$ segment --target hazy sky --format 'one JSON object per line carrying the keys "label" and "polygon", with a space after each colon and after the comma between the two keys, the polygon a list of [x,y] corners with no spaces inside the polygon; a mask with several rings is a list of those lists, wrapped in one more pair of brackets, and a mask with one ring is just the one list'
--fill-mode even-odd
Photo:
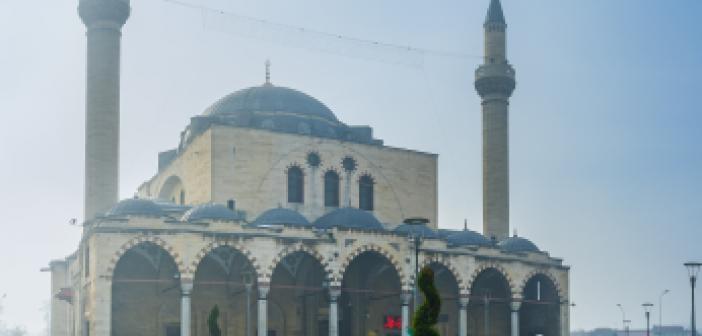
{"label": "hazy sky", "polygon": [[[672,290],[664,299],[664,324],[689,324],[689,285],[682,262],[702,258],[702,110],[699,103],[702,90],[702,0],[502,0],[508,23],[509,58],[517,72],[518,85],[511,102],[511,226],[571,267],[572,329],[622,325],[617,303],[622,303],[635,328],[643,328],[643,301],[657,303],[662,289]],[[157,171],[157,152],[174,147],[190,117],[200,113],[215,100],[235,90],[264,83],[264,59],[272,59],[272,83],[304,90],[327,104],[347,124],[369,124],[388,145],[440,153],[440,227],[459,228],[467,217],[472,229],[481,230],[480,101],[473,87],[473,72],[481,59],[426,55],[422,68],[399,65],[410,55],[377,49],[347,52],[323,39],[307,39],[303,42],[265,41],[274,29],[257,28],[255,40],[234,32],[222,33],[204,25],[200,11],[157,0],[132,0],[133,13],[124,30],[122,72],[121,197],[131,197],[137,186]],[[85,34],[76,12],[77,1],[0,1],[0,131],[2,233],[0,237],[0,295],[4,308],[0,321],[37,331],[42,328],[41,306],[49,299],[49,275],[38,271],[50,261],[68,255],[76,248],[81,229],[67,225],[70,218],[82,216],[83,188]],[[482,55],[482,24],[489,0],[366,0],[344,1],[310,0],[189,0],[196,3],[285,24],[378,41],[474,55]]]}

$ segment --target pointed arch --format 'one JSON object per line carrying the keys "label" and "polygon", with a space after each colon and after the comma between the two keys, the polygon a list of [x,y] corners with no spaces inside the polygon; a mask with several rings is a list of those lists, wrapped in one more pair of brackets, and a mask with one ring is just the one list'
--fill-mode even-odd
{"label": "pointed arch", "polygon": [[565,294],[563,291],[562,287],[559,282],[554,275],[550,272],[546,270],[538,269],[540,270],[533,270],[528,273],[522,280],[517,290],[518,293],[523,293],[529,281],[538,276],[543,276],[547,278],[551,281],[555,288],[559,299],[561,301],[565,300]]}
{"label": "pointed arch", "polygon": [[365,244],[358,247],[344,257],[337,272],[337,278],[341,280],[345,271],[355,258],[366,252],[375,252],[382,256],[392,264],[400,279],[402,290],[408,290],[412,287],[409,286],[409,281],[406,274],[398,261],[387,249],[375,244]]}
{"label": "pointed arch", "polygon": [[188,268],[189,272],[188,273],[189,277],[193,277],[203,259],[210,253],[216,249],[222,247],[230,248],[242,254],[251,265],[256,275],[257,280],[260,282],[266,282],[266,279],[261,272],[262,268],[254,255],[244,246],[240,244],[234,244],[229,241],[219,241],[210,243],[201,249],[195,256],[191,264]]}
{"label": "pointed arch", "polygon": [[470,290],[474,282],[479,275],[485,271],[493,269],[503,276],[508,284],[511,297],[518,296],[520,292],[517,289],[515,282],[506,270],[500,265],[496,263],[482,263],[477,267],[471,275],[467,284],[466,285],[466,289]]}
{"label": "pointed arch", "polygon": [[266,269],[264,278],[271,279],[275,269],[280,263],[284,259],[288,256],[297,253],[303,253],[308,255],[317,261],[318,261],[324,270],[326,277],[328,281],[332,281],[334,274],[333,270],[330,266],[328,261],[326,261],[322,255],[316,250],[305,245],[301,244],[295,244],[284,249],[277,254],[273,259]]}
{"label": "pointed arch", "polygon": [[[461,274],[458,270],[450,261],[443,259],[438,256],[434,256],[430,257],[426,257],[421,260],[419,268],[421,269],[426,266],[429,266],[433,264],[437,264],[442,266],[448,270],[452,275],[459,287],[459,292],[463,293],[465,286],[465,282]],[[414,287],[414,275],[410,275],[411,280],[410,285]]]}
{"label": "pointed arch", "polygon": [[146,243],[151,243],[163,249],[174,261],[181,276],[188,273],[188,269],[184,264],[178,252],[173,247],[160,237],[144,235],[132,238],[126,242],[115,252],[110,260],[106,269],[107,273],[106,276],[112,278],[117,264],[124,254],[135,246]]}

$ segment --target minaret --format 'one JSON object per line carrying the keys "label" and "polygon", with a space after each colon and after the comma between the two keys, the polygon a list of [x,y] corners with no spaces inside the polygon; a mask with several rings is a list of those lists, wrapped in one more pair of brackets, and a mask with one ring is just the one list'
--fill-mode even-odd
{"label": "minaret", "polygon": [[491,0],[484,26],[484,62],[476,71],[475,87],[482,100],[483,172],[483,233],[488,237],[500,240],[507,238],[509,233],[509,148],[508,119],[509,99],[515,87],[515,71],[507,61],[505,31],[507,26],[504,17],[500,0]]}
{"label": "minaret", "polygon": [[85,172],[84,219],[89,220],[105,212],[118,201],[118,190],[120,102],[120,54],[121,30],[130,14],[130,0],[79,0],[79,15],[87,29],[86,123]]}

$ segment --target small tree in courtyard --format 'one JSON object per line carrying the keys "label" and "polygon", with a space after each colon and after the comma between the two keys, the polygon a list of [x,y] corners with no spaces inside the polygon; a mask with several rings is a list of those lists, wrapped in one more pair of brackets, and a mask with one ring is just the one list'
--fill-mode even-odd
{"label": "small tree in courtyard", "polygon": [[219,309],[217,305],[215,305],[211,311],[209,315],[208,320],[209,335],[212,336],[221,336],[221,331],[218,324],[219,313]]}
{"label": "small tree in courtyard", "polygon": [[438,321],[441,307],[441,301],[434,283],[434,272],[428,267],[424,267],[420,273],[418,281],[419,287],[425,300],[415,313],[413,320],[413,336],[439,336],[438,332],[434,327]]}

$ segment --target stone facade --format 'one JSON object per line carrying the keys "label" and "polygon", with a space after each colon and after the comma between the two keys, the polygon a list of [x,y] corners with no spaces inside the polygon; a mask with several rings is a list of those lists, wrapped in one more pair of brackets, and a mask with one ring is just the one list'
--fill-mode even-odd
{"label": "stone facade", "polygon": [[[293,135],[264,130],[224,126],[215,126],[196,138],[172,163],[139,189],[140,197],[170,200],[178,203],[183,190],[186,204],[200,204],[210,202],[226,204],[228,200],[235,200],[238,208],[245,210],[248,218],[255,218],[263,211],[280,206],[292,208],[309,218],[317,218],[332,209],[324,205],[324,174],[331,170],[337,172],[341,179],[340,188],[341,206],[359,207],[358,182],[360,176],[368,175],[374,180],[374,215],[382,222],[392,227],[411,217],[429,218],[431,227],[437,228],[438,186],[437,188],[437,155],[382,146],[352,143],[303,135]],[[304,202],[300,204],[287,202],[286,171],[290,166],[298,166],[305,172]],[[352,158],[356,163],[356,168],[349,172],[344,169],[341,161],[346,158]],[[318,167],[310,166],[307,157],[310,153],[316,153],[322,161]]]}

